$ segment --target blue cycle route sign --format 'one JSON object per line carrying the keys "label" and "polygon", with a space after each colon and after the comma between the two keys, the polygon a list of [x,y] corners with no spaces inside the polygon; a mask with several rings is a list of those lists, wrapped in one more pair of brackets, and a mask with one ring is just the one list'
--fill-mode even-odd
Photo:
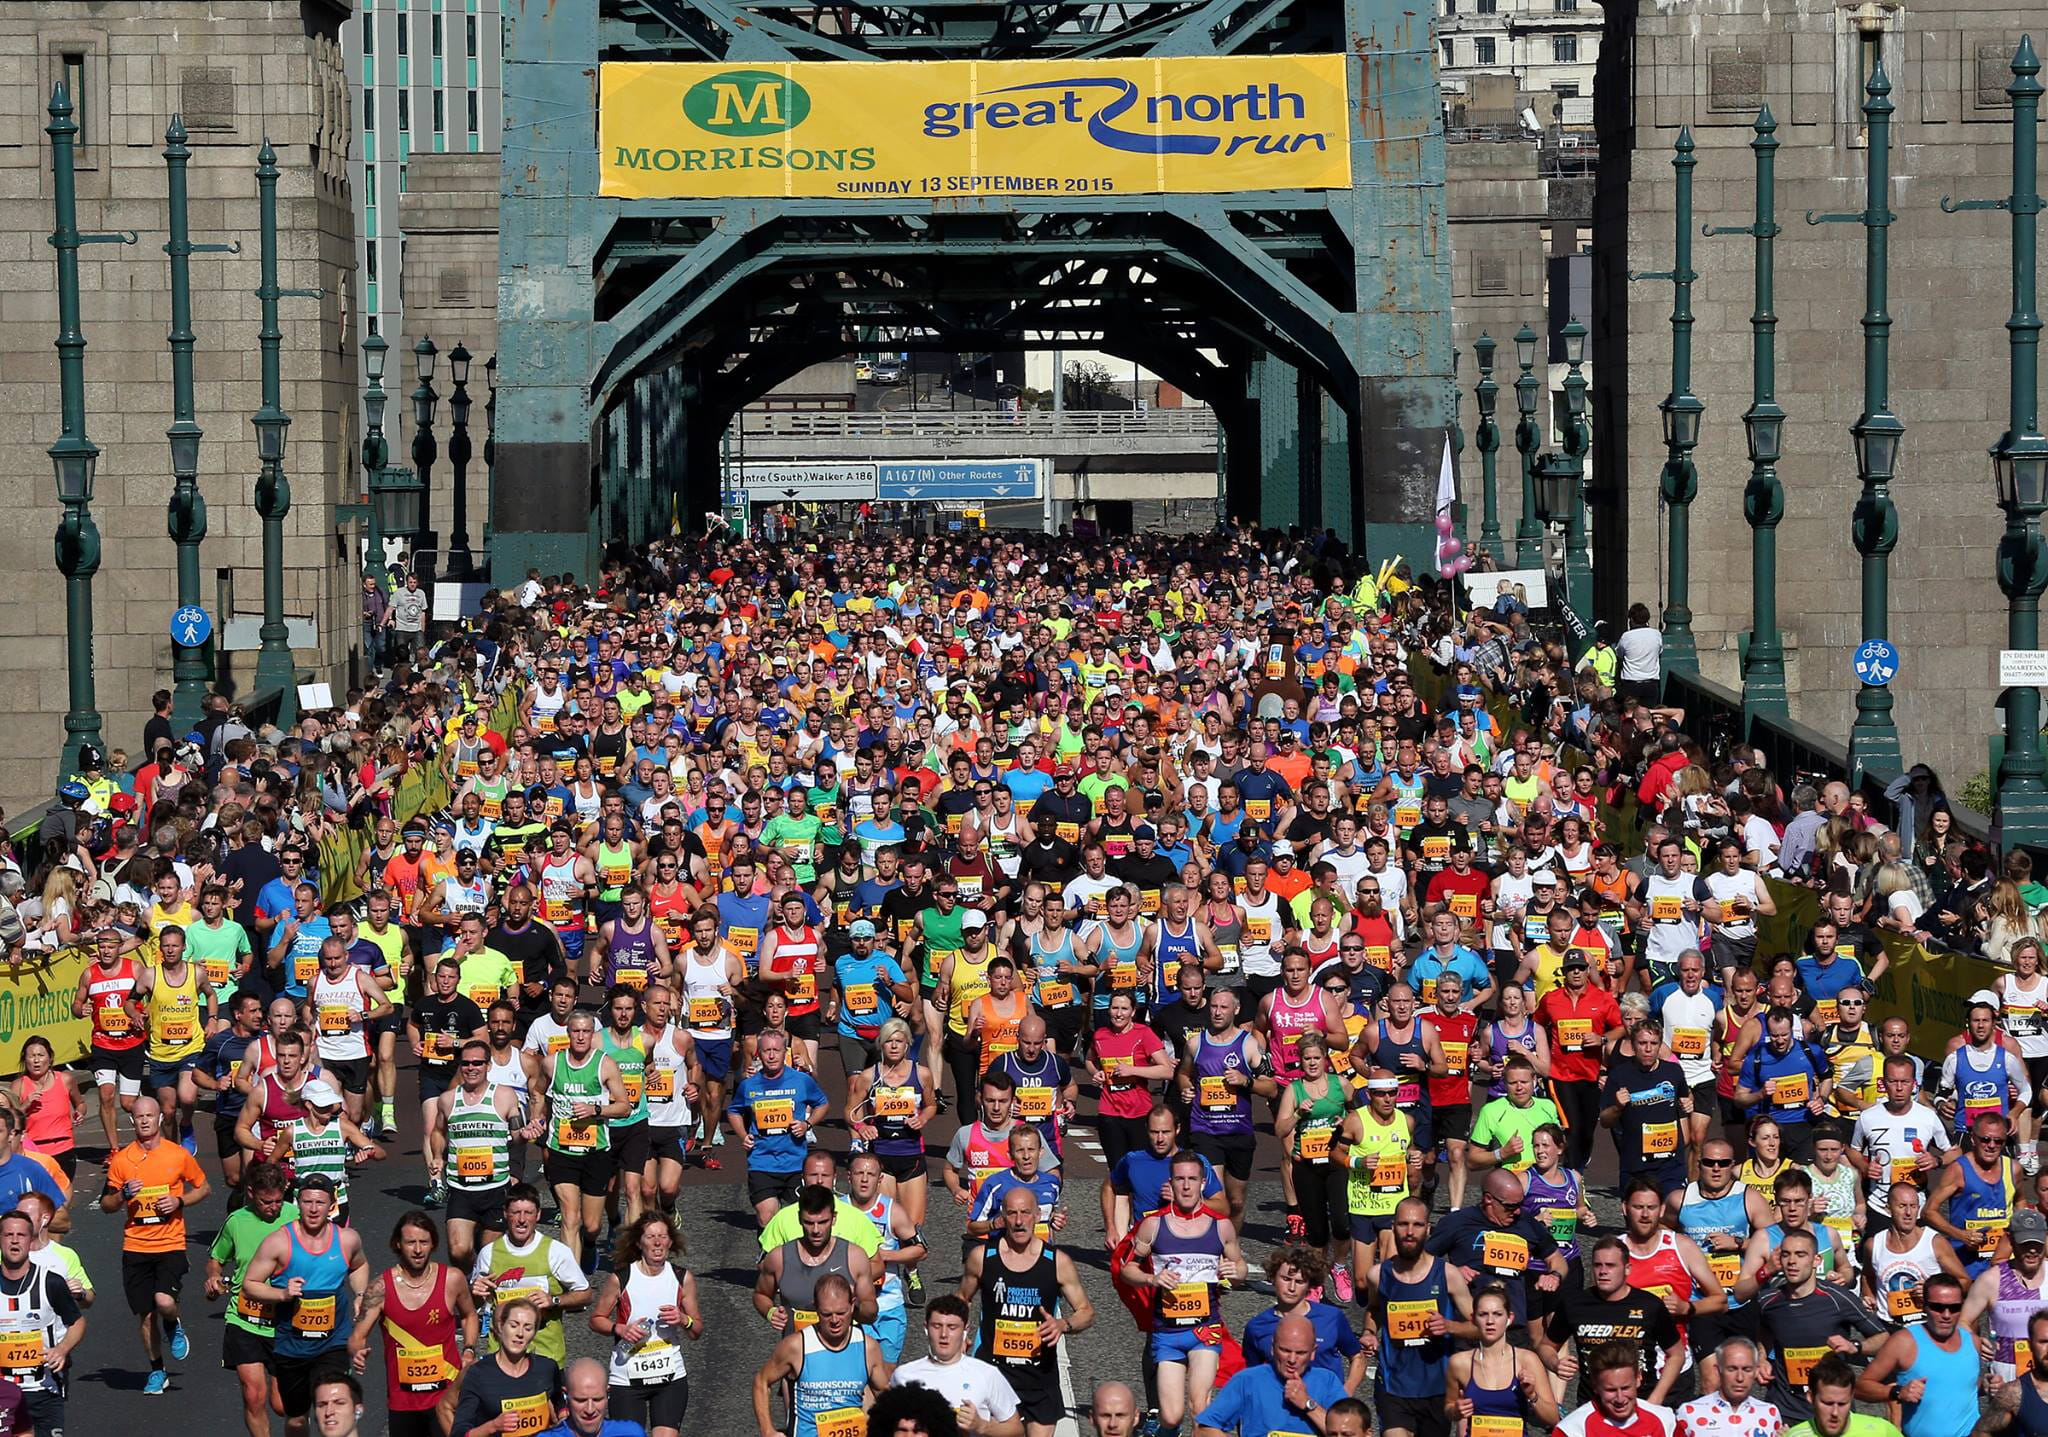
{"label": "blue cycle route sign", "polygon": [[196,647],[205,644],[213,633],[213,622],[204,608],[194,605],[177,607],[172,616],[169,631],[175,644],[185,647]]}
{"label": "blue cycle route sign", "polygon": [[1869,686],[1886,686],[1896,677],[1900,664],[1898,651],[1888,640],[1872,639],[1862,643],[1853,654],[1852,667],[1859,681]]}

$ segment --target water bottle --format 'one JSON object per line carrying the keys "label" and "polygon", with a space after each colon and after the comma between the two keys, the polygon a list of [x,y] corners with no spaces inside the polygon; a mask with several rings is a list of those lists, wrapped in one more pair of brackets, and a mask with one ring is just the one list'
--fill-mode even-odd
{"label": "water bottle", "polygon": [[489,1342],[493,1326],[494,1299],[486,1299],[479,1309],[479,1349]]}

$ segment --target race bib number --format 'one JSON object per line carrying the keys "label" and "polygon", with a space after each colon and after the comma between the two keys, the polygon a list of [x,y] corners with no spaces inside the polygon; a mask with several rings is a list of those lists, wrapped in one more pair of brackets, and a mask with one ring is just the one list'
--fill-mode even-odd
{"label": "race bib number", "polygon": [[1449,1076],[1455,1078],[1464,1076],[1467,1068],[1469,1048],[1469,1043],[1463,1042],[1442,1041],[1441,1046],[1445,1056]]}
{"label": "race bib number", "polygon": [[471,1180],[487,1180],[494,1172],[494,1154],[490,1148],[465,1147],[456,1149],[455,1171],[458,1177]]}
{"label": "race bib number", "polygon": [[680,1364],[680,1353],[674,1344],[658,1339],[653,1339],[627,1356],[625,1364],[625,1374],[629,1382],[646,1383],[668,1381],[676,1375]]}
{"label": "race bib number", "polygon": [[689,1020],[691,1027],[699,1029],[712,1029],[723,1025],[723,1003],[718,997],[692,997],[689,1002]]}
{"label": "race bib number", "polygon": [[44,1342],[41,1332],[0,1333],[0,1371],[11,1373],[35,1372],[42,1366],[44,1359]]}
{"label": "race bib number", "polygon": [[170,1194],[169,1185],[142,1186],[131,1204],[131,1219],[137,1225],[161,1225],[169,1220],[157,1211],[155,1205],[160,1198]]}
{"label": "race bib number", "polygon": [[1642,1130],[1642,1150],[1645,1157],[1663,1157],[1675,1154],[1678,1146],[1677,1124],[1673,1122],[1645,1124]]}
{"label": "race bib number", "polygon": [[1839,1020],[1839,1004],[1837,999],[1816,1000],[1810,1017],[1814,1024],[1821,1027],[1831,1027]]}
{"label": "race bib number", "polygon": [[615,969],[614,978],[618,985],[637,990],[644,990],[649,982],[648,969],[634,967]]}
{"label": "race bib number", "polygon": [[1168,1320],[1184,1322],[1204,1321],[1211,1315],[1210,1285],[1198,1282],[1194,1283],[1178,1283],[1161,1291],[1160,1314]]}
{"label": "race bib number", "polygon": [[1694,1028],[1675,1029],[1671,1036],[1671,1043],[1674,1054],[1681,1058],[1701,1058],[1706,1055],[1709,1039],[1708,1031]]}
{"label": "race bib number", "polygon": [[1246,943],[1263,944],[1270,942],[1272,930],[1271,921],[1265,918],[1254,917],[1247,919],[1244,925],[1243,938]]}
{"label": "race bib number", "polygon": [[299,1298],[290,1325],[294,1331],[304,1335],[317,1336],[333,1333],[336,1325],[337,1299],[333,1293],[324,1296]]}
{"label": "race bib number", "polygon": [[847,1011],[857,1016],[870,1015],[878,1011],[879,1005],[877,985],[872,983],[847,985],[841,992]]}
{"label": "race bib number", "polygon": [[1740,1252],[1711,1252],[1706,1255],[1709,1268],[1724,1288],[1730,1287],[1740,1278],[1742,1258]]}
{"label": "race bib number", "polygon": [[1526,1430],[1523,1418],[1512,1416],[1476,1414],[1470,1419],[1468,1437],[1521,1437]]}
{"label": "race bib number", "polygon": [[1237,1104],[1237,1098],[1222,1076],[1205,1076],[1200,1079],[1199,1102],[1205,1108],[1234,1108]]}
{"label": "race bib number", "polygon": [[100,1031],[107,1036],[125,1036],[131,1032],[131,1023],[129,1014],[125,1007],[116,1005],[97,1010]]}
{"label": "race bib number", "polygon": [[1887,1311],[1890,1317],[1897,1321],[1920,1316],[1924,1314],[1920,1290],[1916,1287],[1889,1289],[1887,1295]]}
{"label": "race bib number", "polygon": [[1772,1078],[1768,1085],[1769,1098],[1774,1105],[1784,1107],[1801,1107],[1808,1102],[1810,1094],[1810,1080],[1808,1074],[1793,1074]]}
{"label": "race bib number", "polygon": [[670,1067],[656,1066],[645,1071],[645,1096],[652,1102],[672,1102],[676,1095],[676,1070]]}
{"label": "race bib number", "polygon": [[1683,898],[1676,896],[1655,896],[1651,903],[1651,917],[1653,922],[1678,922],[1683,916]]}
{"label": "race bib number", "polygon": [[1812,1368],[1832,1350],[1826,1346],[1813,1347],[1785,1348],[1781,1353],[1787,1381],[1794,1388],[1802,1389],[1806,1387]]}
{"label": "race bib number", "polygon": [[1428,1300],[1389,1301],[1386,1306],[1388,1337],[1398,1345],[1404,1347],[1420,1347],[1429,1341],[1427,1326],[1429,1318],[1439,1312],[1438,1303]]}
{"label": "race bib number", "polygon": [[793,1003],[802,1004],[816,1003],[817,995],[816,974],[808,971],[793,977],[788,990],[790,999]]}
{"label": "race bib number", "polygon": [[1448,860],[1451,849],[1451,839],[1446,835],[1425,836],[1421,843],[1421,853],[1425,859],[1440,862]]}
{"label": "race bib number", "polygon": [[1562,1047],[1581,1050],[1593,1046],[1592,1023],[1591,1019],[1575,1018],[1559,1019],[1556,1026],[1557,1043]]}
{"label": "race bib number", "polygon": [[1245,807],[1247,816],[1254,822],[1263,824],[1271,817],[1272,809],[1270,800],[1261,799],[1247,800]]}
{"label": "race bib number", "polygon": [[1056,1008],[1071,1005],[1075,998],[1075,988],[1069,981],[1045,982],[1039,988],[1040,1001],[1043,1006]]}
{"label": "race bib number", "polygon": [[750,927],[733,927],[727,933],[726,942],[735,952],[745,957],[752,957],[758,950],[760,938],[759,928]]}
{"label": "race bib number", "polygon": [[1576,1237],[1579,1218],[1578,1208],[1573,1207],[1542,1208],[1538,1216],[1551,1233],[1554,1239],[1561,1244],[1573,1241]]}
{"label": "race bib number", "polygon": [[1135,988],[1137,980],[1137,964],[1133,962],[1114,962],[1109,970],[1112,990],[1127,992]]}
{"label": "race bib number", "polygon": [[350,1030],[354,1009],[344,1005],[321,1005],[318,1014],[320,1032],[324,1035],[346,1035]]}
{"label": "race bib number", "polygon": [[867,1414],[861,1407],[850,1407],[829,1409],[818,1414],[814,1420],[818,1437],[865,1437],[867,1429]]}
{"label": "race bib number", "polygon": [[440,1388],[447,1379],[448,1366],[442,1353],[437,1349],[399,1347],[394,1355],[397,1380],[400,1386],[409,1392],[428,1392]]}
{"label": "race bib number", "polygon": [[638,1106],[644,1087],[644,1074],[640,1072],[621,1072],[621,1078],[627,1102]]}
{"label": "race bib number", "polygon": [[231,964],[227,958],[205,958],[201,963],[208,985],[215,987],[224,986],[231,980]]}
{"label": "race bib number", "polygon": [[592,1149],[597,1141],[597,1127],[594,1121],[578,1121],[572,1118],[562,1118],[555,1124],[555,1138],[557,1147],[566,1151],[578,1151]]}
{"label": "race bib number", "polygon": [[1481,1255],[1482,1265],[1504,1276],[1516,1276],[1527,1270],[1531,1259],[1527,1239],[1519,1234],[1508,1232],[1489,1232],[1484,1235]]}
{"label": "race bib number", "polygon": [[1023,1360],[1036,1359],[1040,1349],[1037,1324],[1027,1320],[998,1318],[994,1325],[993,1355],[999,1359]]}
{"label": "race bib number", "polygon": [[1298,1158],[1311,1162],[1328,1161],[1334,1129],[1324,1125],[1303,1127],[1298,1134]]}
{"label": "race bib number", "polygon": [[873,1111],[877,1117],[892,1119],[907,1119],[915,1115],[919,1107],[919,1096],[915,1087],[906,1086],[877,1086],[873,1091]]}
{"label": "race bib number", "polygon": [[294,959],[294,974],[296,982],[302,986],[311,982],[317,970],[318,964],[317,952],[297,954]]}
{"label": "race bib number", "polygon": [[1382,1194],[1403,1192],[1407,1187],[1408,1165],[1404,1156],[1380,1156],[1372,1167],[1370,1185],[1373,1192]]}
{"label": "race bib number", "polygon": [[250,1322],[265,1326],[270,1325],[274,1319],[271,1304],[255,1300],[245,1292],[238,1292],[236,1300],[235,1309],[238,1315]]}
{"label": "race bib number", "polygon": [[1419,805],[1407,804],[1397,804],[1394,813],[1394,822],[1397,827],[1404,830],[1414,828],[1421,820],[1421,810]]}
{"label": "race bib number", "polygon": [[1016,1088],[1016,1110],[1019,1117],[1029,1121],[1044,1121],[1053,1117],[1055,1093],[1051,1087],[1040,1085]]}
{"label": "race bib number", "polygon": [[546,1394],[535,1394],[530,1396],[505,1399],[501,1404],[501,1411],[514,1419],[507,1437],[530,1437],[546,1430],[553,1423],[549,1399]]}
{"label": "race bib number", "polygon": [[1366,949],[1366,957],[1368,964],[1383,971],[1391,972],[1393,965],[1392,953],[1390,945],[1368,945]]}
{"label": "race bib number", "polygon": [[794,1099],[787,1098],[759,1099],[753,1105],[754,1126],[762,1133],[786,1133],[794,1123]]}
{"label": "race bib number", "polygon": [[169,1044],[180,1044],[192,1041],[197,1035],[197,1017],[188,1013],[168,1016],[163,1019],[161,1027],[161,1037],[163,1042]]}

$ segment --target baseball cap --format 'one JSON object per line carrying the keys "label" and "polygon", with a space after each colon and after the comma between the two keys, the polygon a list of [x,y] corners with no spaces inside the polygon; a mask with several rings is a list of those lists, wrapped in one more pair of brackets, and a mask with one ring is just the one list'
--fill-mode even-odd
{"label": "baseball cap", "polygon": [[1590,963],[1583,950],[1573,949],[1568,951],[1561,965],[1561,971],[1576,969],[1590,969]]}
{"label": "baseball cap", "polygon": [[2002,1003],[1998,994],[1990,989],[1979,989],[1970,996],[1966,1007],[1987,1006],[1993,1013],[2002,1012]]}
{"label": "baseball cap", "polygon": [[2029,1244],[2048,1244],[2048,1219],[2040,1211],[2029,1208],[2020,1208],[2014,1212],[2008,1226],[2009,1237],[2014,1248]]}
{"label": "baseball cap", "polygon": [[867,938],[872,939],[878,935],[874,923],[867,919],[860,919],[853,922],[849,929],[849,936],[853,938]]}
{"label": "baseball cap", "polygon": [[1277,839],[1272,842],[1270,849],[1272,857],[1276,860],[1283,857],[1291,859],[1294,857],[1294,847],[1290,841],[1283,839]]}
{"label": "baseball cap", "polygon": [[961,923],[963,931],[974,931],[986,928],[988,921],[986,915],[977,909],[967,909],[962,912]]}
{"label": "baseball cap", "polygon": [[302,1086],[300,1099],[303,1106],[339,1106],[342,1102],[342,1096],[334,1086],[322,1079],[313,1079]]}
{"label": "baseball cap", "polygon": [[1545,870],[1539,870],[1529,875],[1533,885],[1541,887],[1549,887],[1557,885],[1559,880],[1555,873]]}
{"label": "baseball cap", "polygon": [[336,1186],[332,1178],[323,1172],[302,1175],[298,1180],[298,1192],[303,1193],[309,1191],[320,1191],[331,1197],[336,1196]]}
{"label": "baseball cap", "polygon": [[1135,827],[1133,833],[1134,841],[1157,841],[1157,830],[1151,824],[1140,824]]}

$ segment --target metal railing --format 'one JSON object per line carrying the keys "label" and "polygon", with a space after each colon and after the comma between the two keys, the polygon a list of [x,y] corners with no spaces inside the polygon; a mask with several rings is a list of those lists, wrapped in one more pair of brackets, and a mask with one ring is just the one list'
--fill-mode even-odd
{"label": "metal railing", "polygon": [[1054,439],[1104,436],[1213,438],[1217,431],[1216,412],[1209,407],[1139,411],[1124,410],[1004,411],[897,410],[864,412],[795,411],[745,411],[743,419],[744,435],[855,439],[893,437],[976,436],[1011,439]]}
{"label": "metal railing", "polygon": [[[1716,759],[1738,745],[1760,751],[1765,765],[1787,792],[1798,782],[1848,781],[1850,771],[1847,745],[1795,721],[1760,718],[1745,720],[1740,693],[1689,672],[1666,672],[1662,693],[1667,704],[1684,710],[1683,730]],[[1897,774],[1866,769],[1859,786],[1873,815],[1888,826],[1897,822],[1897,807],[1883,792]],[[1963,836],[1990,845],[1991,837],[1988,819],[1957,802],[1951,793],[1950,806],[1956,827]]]}

